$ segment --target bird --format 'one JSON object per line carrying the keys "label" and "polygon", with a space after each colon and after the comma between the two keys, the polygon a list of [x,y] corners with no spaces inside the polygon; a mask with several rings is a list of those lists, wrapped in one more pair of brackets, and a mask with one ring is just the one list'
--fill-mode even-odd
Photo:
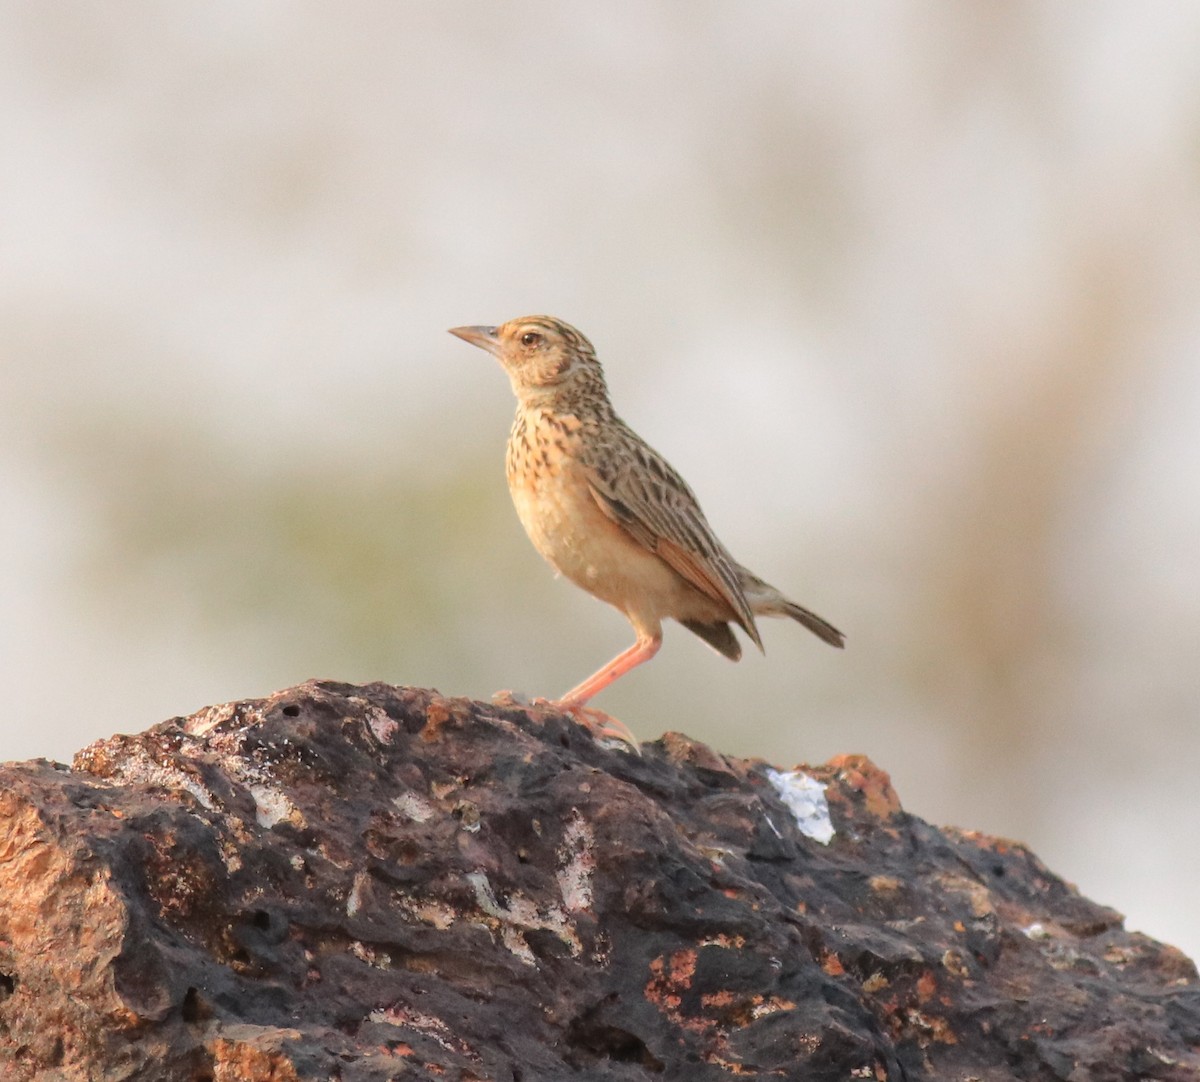
{"label": "bird", "polygon": [[555,571],[624,614],[634,630],[635,643],[552,703],[595,731],[628,739],[624,725],[601,724],[596,717],[616,721],[586,705],[606,687],[658,654],[663,638],[663,620],[673,618],[729,660],[738,661],[743,650],[732,628],[736,624],[761,651],[763,647],[757,616],[790,617],[828,644],[843,648],[845,636],[829,622],[796,603],[736,561],[713,532],[691,488],[672,466],[614,412],[603,370],[591,342],[570,324],[548,315],[520,317],[496,326],[451,327],[451,334],[494,355],[506,373],[518,402],[506,452],[506,477],[517,514],[533,545]]}

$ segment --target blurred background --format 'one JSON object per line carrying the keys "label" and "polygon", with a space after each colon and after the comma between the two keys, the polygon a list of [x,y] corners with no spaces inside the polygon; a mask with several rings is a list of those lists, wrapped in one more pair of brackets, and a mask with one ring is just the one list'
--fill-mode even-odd
{"label": "blurred background", "polygon": [[549,573],[521,533],[502,476],[512,393],[493,359],[446,334],[446,327],[548,311],[577,325],[596,342],[619,411],[687,477],[736,557],[849,633],[843,655],[788,622],[763,627],[767,651],[732,666],[674,624],[661,654],[598,701],[648,740],[669,729],[784,765],[862,751],[890,772],[906,808],[931,820],[1014,837],[1135,927],[1200,955],[1200,785],[1200,5],[898,0],[887,5],[620,0],[598,5],[516,2],[108,4],[5,2],[0,41],[0,671],[6,689],[0,758],[67,758],[85,742],[233,698],[261,696],[311,677],[418,684],[485,699],[502,687],[551,696],[570,687],[632,641],[624,618]]}

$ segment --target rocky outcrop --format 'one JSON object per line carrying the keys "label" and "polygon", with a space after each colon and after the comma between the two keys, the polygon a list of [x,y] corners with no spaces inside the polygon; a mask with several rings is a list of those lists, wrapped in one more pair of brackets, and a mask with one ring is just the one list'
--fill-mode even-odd
{"label": "rocky outcrop", "polygon": [[1176,950],[1122,929],[1121,916],[1080,896],[1016,843],[931,826],[903,812],[884,772],[855,756],[788,773],[724,756],[673,733],[635,753],[603,745],[552,708],[470,702],[419,689],[312,682],[262,700],[223,705],[85,748],[70,769],[42,760],[0,767],[0,1078],[19,1080],[338,1080],[793,1079],[1167,1080],[1200,1078],[1200,986],[1194,966]]}

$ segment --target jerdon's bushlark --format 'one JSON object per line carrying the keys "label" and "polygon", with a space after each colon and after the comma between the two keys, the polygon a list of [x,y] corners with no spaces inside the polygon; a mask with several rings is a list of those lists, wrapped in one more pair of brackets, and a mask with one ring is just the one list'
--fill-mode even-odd
{"label": "jerdon's bushlark", "polygon": [[618,678],[654,656],[662,645],[662,620],[673,617],[729,659],[738,660],[742,650],[730,626],[734,622],[762,649],[755,616],[790,616],[829,644],[842,647],[844,635],[826,621],[795,603],[736,562],[714,534],[690,488],[673,468],[615,415],[602,371],[591,343],[572,326],[548,316],[528,316],[496,326],[455,327],[451,333],[494,354],[508,374],[518,403],[507,449],[506,474],[517,514],[535,547],[557,572],[624,613],[636,632],[636,643],[566,694],[556,704],[582,716],[584,704]]}

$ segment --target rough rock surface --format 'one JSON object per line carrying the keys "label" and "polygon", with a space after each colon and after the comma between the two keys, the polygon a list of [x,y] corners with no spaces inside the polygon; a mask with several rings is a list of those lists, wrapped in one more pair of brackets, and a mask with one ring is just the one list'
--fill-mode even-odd
{"label": "rough rock surface", "polygon": [[338,1080],[793,1079],[1115,1080],[1200,1078],[1200,986],[1194,966],[1176,950],[1123,930],[1119,914],[1082,898],[1016,843],[933,827],[903,812],[885,774],[860,757],[779,775],[762,763],[730,759],[676,734],[645,746],[643,757],[601,744],[551,708],[470,702],[419,689],[312,682],[263,700],[223,705],[86,748],[70,769],[43,760],[0,767],[0,1080]]}

